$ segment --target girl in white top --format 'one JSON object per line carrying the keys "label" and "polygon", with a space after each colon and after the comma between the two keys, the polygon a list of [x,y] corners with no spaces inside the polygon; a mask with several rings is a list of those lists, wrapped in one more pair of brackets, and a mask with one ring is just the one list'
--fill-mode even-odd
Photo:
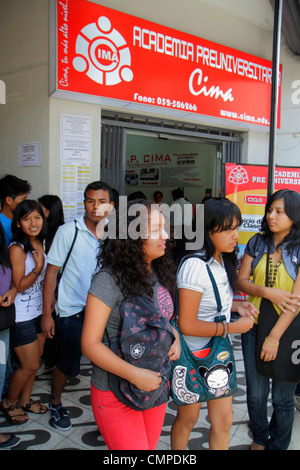
{"label": "girl in white top", "polygon": [[[252,328],[257,311],[250,302],[233,302],[233,293],[236,281],[236,258],[235,249],[238,239],[238,228],[242,220],[239,208],[226,198],[211,198],[204,204],[204,244],[202,254],[204,259],[188,258],[183,264],[178,274],[178,309],[179,327],[191,351],[198,357],[202,357],[210,351],[202,351],[209,347],[209,341],[214,336],[221,336],[224,332],[224,327],[222,323],[217,323],[213,320],[218,314],[213,288],[205,265],[208,263],[218,287],[223,308],[219,315],[225,315],[227,323],[226,328],[227,333],[243,333]],[[223,450],[228,449],[232,422],[232,396],[213,400],[207,402],[210,424],[209,447],[213,450]],[[201,403],[182,406],[178,406],[178,412],[171,431],[171,442],[173,450],[183,450],[187,447],[190,434],[199,417]],[[238,312],[242,317],[230,324],[231,310]]]}
{"label": "girl in white top", "polygon": [[0,407],[5,413],[9,420],[14,424],[25,423],[28,419],[28,415],[24,411],[42,414],[47,411],[47,407],[30,399],[36,373],[39,367],[39,362],[42,352],[45,338],[40,329],[40,321],[42,310],[42,296],[43,280],[46,267],[45,254],[43,246],[44,229],[44,217],[42,209],[37,201],[29,200],[24,200],[16,208],[12,222],[13,243],[9,246],[9,252],[12,268],[12,279],[18,293],[15,300],[16,312],[16,323],[11,330],[11,344],[18,358],[20,365],[13,373],[10,380],[7,397],[1,402]]}

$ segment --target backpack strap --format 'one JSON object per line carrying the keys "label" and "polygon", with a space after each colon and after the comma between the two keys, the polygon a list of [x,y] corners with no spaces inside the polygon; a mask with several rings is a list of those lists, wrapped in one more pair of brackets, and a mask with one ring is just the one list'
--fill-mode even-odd
{"label": "backpack strap", "polygon": [[[207,271],[213,286],[215,297],[216,299],[218,312],[222,311],[222,305],[221,301],[220,296],[216,282],[210,268],[209,267],[207,263],[206,264]],[[178,272],[184,261],[190,258],[198,258],[203,260],[202,256],[195,253],[194,254],[184,257],[178,268]],[[178,321],[178,289],[176,289],[175,296],[175,303],[174,314]]]}
{"label": "backpack strap", "polygon": [[210,278],[212,283],[216,300],[218,309],[218,313],[219,312],[222,310],[222,306],[220,297],[219,293],[218,288],[213,275],[210,268],[209,267],[207,263],[206,266]]}
{"label": "backpack strap", "polygon": [[78,221],[74,220],[75,224],[75,231],[72,243],[66,258],[61,270],[60,274],[60,278],[61,278],[64,271],[67,263],[71,254],[73,248],[77,237],[78,232],[78,228],[76,224],[76,222]]}

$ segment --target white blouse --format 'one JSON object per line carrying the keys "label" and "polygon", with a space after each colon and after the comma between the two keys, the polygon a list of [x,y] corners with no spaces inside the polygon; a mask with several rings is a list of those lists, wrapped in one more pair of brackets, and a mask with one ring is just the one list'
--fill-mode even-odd
{"label": "white blouse", "polygon": [[[222,315],[226,316],[226,321],[229,322],[231,317],[231,310],[233,299],[233,293],[227,275],[225,268],[218,263],[213,257],[207,262],[215,279],[219,292],[222,305],[222,309],[219,314],[212,283],[208,274],[205,262],[198,258],[189,258],[182,265],[177,276],[177,285],[178,289],[183,288],[193,290],[202,293],[201,299],[197,316],[197,319],[204,321],[214,321],[215,317]],[[204,348],[212,338],[208,337],[197,337],[184,335],[185,340],[191,350],[194,351]],[[189,307],[187,304],[185,308]]]}
{"label": "white blouse", "polygon": [[[15,299],[16,317],[16,323],[31,320],[37,317],[42,314],[43,300],[43,283],[47,264],[46,261],[46,255],[44,255],[45,259],[44,265],[41,273],[37,276],[35,281],[29,288],[22,292],[18,293]],[[25,276],[29,274],[36,265],[32,254],[29,250],[26,255],[25,266]],[[11,243],[15,245],[15,242]],[[23,249],[23,245],[21,245]]]}

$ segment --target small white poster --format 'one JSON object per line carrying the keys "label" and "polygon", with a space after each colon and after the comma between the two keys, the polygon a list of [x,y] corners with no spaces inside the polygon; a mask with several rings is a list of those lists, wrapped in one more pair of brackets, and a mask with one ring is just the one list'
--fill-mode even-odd
{"label": "small white poster", "polygon": [[61,115],[61,161],[66,164],[77,163],[87,165],[91,164],[91,156],[92,118],[90,117],[71,115]]}
{"label": "small white poster", "polygon": [[41,165],[40,142],[29,142],[27,143],[23,143],[19,144],[18,149],[18,165],[21,166],[37,166]]}
{"label": "small white poster", "polygon": [[77,139],[61,139],[61,161],[67,163],[74,163],[76,162],[86,164],[90,164],[91,160],[91,141],[86,139]]}

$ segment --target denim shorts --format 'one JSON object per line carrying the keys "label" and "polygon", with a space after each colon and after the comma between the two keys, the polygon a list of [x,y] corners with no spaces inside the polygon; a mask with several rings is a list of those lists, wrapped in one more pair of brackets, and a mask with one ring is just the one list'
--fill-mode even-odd
{"label": "denim shorts", "polygon": [[55,316],[55,326],[56,324],[55,334],[57,337],[58,349],[57,366],[63,374],[72,378],[77,376],[80,370],[80,360],[82,355],[81,350],[81,336],[84,318],[84,309],[80,312],[68,317],[63,317]]}
{"label": "denim shorts", "polygon": [[10,335],[11,347],[14,348],[28,344],[29,344],[37,340],[37,335],[42,333],[41,326],[41,314],[39,316],[33,319],[26,321],[16,323],[10,330]]}

